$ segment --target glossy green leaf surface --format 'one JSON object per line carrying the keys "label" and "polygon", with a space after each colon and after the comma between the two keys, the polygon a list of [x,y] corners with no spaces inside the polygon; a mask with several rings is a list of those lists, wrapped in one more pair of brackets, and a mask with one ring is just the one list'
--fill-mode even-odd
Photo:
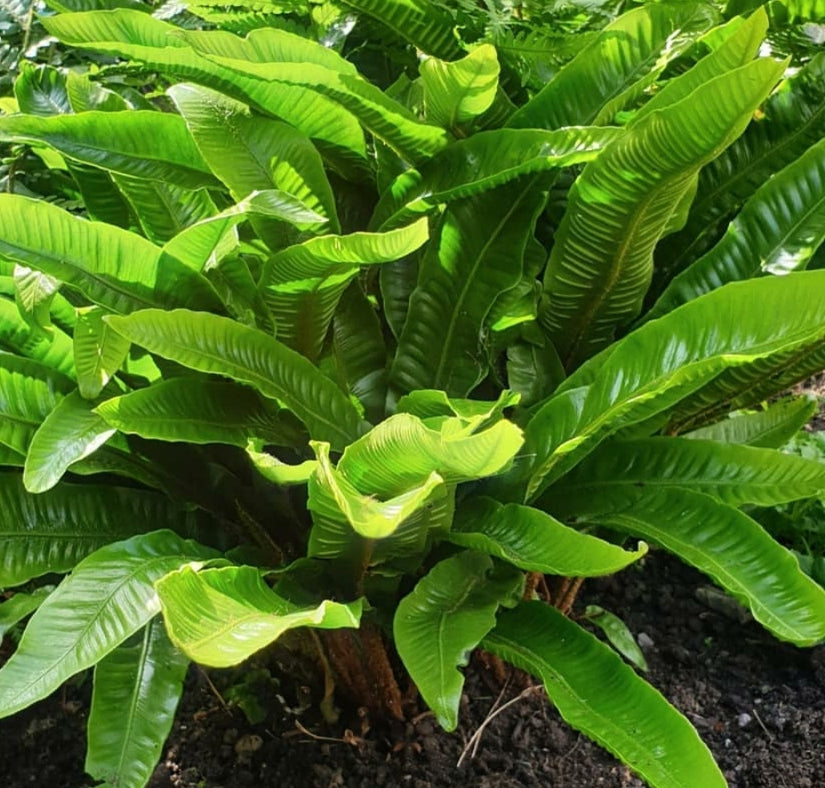
{"label": "glossy green leaf surface", "polygon": [[1,472],[0,480],[0,586],[11,587],[48,573],[66,573],[86,556],[106,544],[160,527],[175,528],[184,532],[194,523],[194,516],[171,503],[168,499],[155,493],[113,486],[60,484],[52,490],[36,496],[25,492],[21,474],[13,472]]}
{"label": "glossy green leaf surface", "polygon": [[496,624],[495,615],[500,604],[514,604],[521,594],[524,580],[520,573],[496,572],[490,557],[471,551],[464,551],[437,564],[398,605],[393,622],[393,637],[400,657],[427,705],[432,709],[439,724],[447,731],[456,729],[464,677],[459,668],[467,665],[470,653]]}
{"label": "glossy green leaf surface", "polygon": [[640,670],[647,671],[648,667],[644,655],[632,633],[624,622],[614,614],[597,605],[587,605],[584,616],[587,621],[593,624],[603,631],[608,640],[615,649]]}
{"label": "glossy green leaf surface", "polygon": [[763,410],[752,413],[734,415],[715,423],[688,433],[684,433],[681,437],[689,439],[711,440],[734,444],[743,444],[767,448],[780,448],[807,424],[817,410],[816,399],[808,397],[796,397],[783,400],[769,405]]}
{"label": "glossy green leaf surface", "polygon": [[756,619],[777,637],[800,646],[810,646],[825,639],[825,590],[802,572],[794,555],[774,540],[761,526],[745,514],[707,495],[687,490],[668,489],[647,492],[624,510],[598,514],[592,520],[627,533],[656,542],[705,573],[750,609]]}
{"label": "glossy green leaf surface", "polygon": [[49,413],[53,411],[62,397],[69,393],[73,387],[71,381],[59,373],[34,361],[5,353],[0,356],[0,444],[25,456],[34,433]]}
{"label": "glossy green leaf surface", "polygon": [[171,730],[189,661],[169,642],[161,618],[156,618],[145,627],[139,641],[133,645],[121,645],[105,657],[94,669],[94,686],[88,724],[88,740],[85,770],[95,779],[120,788],[142,788],[150,778],[161,755],[164,742]]}
{"label": "glossy green leaf surface", "polygon": [[306,484],[317,467],[317,460],[307,460],[296,465],[286,464],[268,453],[257,451],[253,448],[247,446],[247,453],[255,468],[270,482],[280,485],[299,485]]}
{"label": "glossy green leaf surface", "polygon": [[706,166],[700,174],[696,198],[692,206],[684,229],[665,241],[657,252],[656,282],[659,290],[688,265],[711,247],[739,206],[766,182],[768,178],[793,162],[811,146],[820,140],[825,129],[825,55],[820,54],[783,82],[761,107],[758,119],[720,156]]}
{"label": "glossy green leaf surface", "polygon": [[437,233],[420,261],[418,284],[411,296],[407,318],[390,372],[390,384],[396,395],[417,389],[442,389],[452,396],[465,397],[480,383],[487,371],[481,337],[486,318],[500,293],[517,285],[522,276],[524,251],[546,198],[540,176],[529,176],[524,180],[511,183],[476,197],[453,202],[445,212]]}
{"label": "glossy green leaf surface", "polygon": [[191,189],[217,185],[194,143],[182,118],[174,114],[130,110],[119,112],[90,111],[78,114],[47,117],[29,116],[0,116],[0,140],[7,142],[29,142],[49,145],[68,158],[113,172],[140,178],[163,180]]}
{"label": "glossy green leaf surface", "polygon": [[291,446],[293,437],[300,439],[300,431],[285,425],[278,415],[279,407],[253,390],[236,384],[191,377],[181,377],[167,380],[128,394],[110,399],[98,405],[95,411],[103,421],[113,429],[151,439],[199,444],[222,443],[245,448],[251,438],[259,438],[268,443]]}
{"label": "glossy green leaf surface", "polygon": [[[296,127],[312,138],[323,142],[329,152],[351,164],[364,156],[365,148],[363,135],[357,121],[344,109],[325,97],[299,85],[275,84],[231,71],[199,55],[177,35],[179,28],[143,13],[127,8],[108,12],[85,12],[59,15],[44,21],[44,26],[63,43],[129,58],[183,79],[216,88]],[[306,60],[309,54],[303,46],[294,56]],[[314,47],[311,52],[316,56],[321,47]],[[280,39],[288,38],[289,34],[284,33]]]}
{"label": "glossy green leaf surface", "polygon": [[596,537],[577,531],[538,509],[516,504],[503,505],[490,498],[480,498],[461,505],[448,539],[455,544],[483,552],[508,562],[523,570],[570,577],[589,577],[610,574],[620,571],[646,554],[648,548],[642,542],[636,551],[628,551]]}
{"label": "glossy green leaf surface", "polygon": [[[126,57],[187,80],[218,89],[294,126],[324,145],[325,150],[336,162],[351,166],[364,157],[364,136],[355,118],[334,102],[306,88],[293,85],[275,84],[232,72],[200,56],[177,35],[178,27],[127,8],[109,12],[87,12],[50,17],[45,23],[51,33],[67,44]],[[295,57],[308,58],[306,48],[301,48]],[[311,51],[316,55],[319,47]]]}
{"label": "glossy green leaf surface", "polygon": [[336,385],[322,374],[304,357],[262,332],[216,315],[179,310],[171,311],[145,310],[129,317],[111,317],[108,322],[117,332],[152,352],[201,372],[216,373],[253,386],[264,395],[278,400],[304,422],[314,438],[328,441],[339,451],[363,431],[363,423],[356,409]]}
{"label": "glossy green leaf surface", "polygon": [[311,239],[278,252],[268,260],[262,272],[259,285],[263,299],[277,322],[279,340],[312,359],[316,358],[320,352],[336,307],[347,286],[357,275],[361,265],[389,263],[411,254],[428,240],[427,220],[423,218],[407,226],[384,233],[359,232],[341,236],[324,236]]}
{"label": "glossy green leaf surface", "polygon": [[356,282],[349,286],[340,300],[333,319],[333,337],[335,358],[350,391],[363,404],[368,421],[377,422],[384,418],[387,387],[388,351],[382,325],[376,310],[361,290],[360,284]]}
{"label": "glossy green leaf surface", "polygon": [[217,213],[217,209],[207,190],[202,189],[193,191],[166,182],[142,179],[124,175],[111,174],[112,180],[137,220],[142,231],[149,240],[159,245],[163,244],[176,236],[189,226],[213,216]]}
{"label": "glossy green leaf surface", "polygon": [[825,238],[825,140],[808,149],[802,156],[769,180],[747,201],[718,244],[674,279],[645,318],[654,318],[700,295],[726,283],[756,276],[763,273],[782,275],[794,270],[804,269]]}
{"label": "glossy green leaf surface", "polygon": [[268,118],[253,115],[246,106],[210,89],[190,84],[178,84],[167,91],[183,116],[198,148],[212,171],[229,189],[237,201],[254,191],[276,189],[292,195],[329,221],[333,231],[339,227],[334,200],[320,155],[306,136],[290,125]]}
{"label": "glossy green leaf surface", "polygon": [[99,307],[90,307],[78,311],[78,315],[73,337],[73,354],[79,392],[84,398],[91,399],[98,397],[111,378],[117,371],[125,359],[130,347],[130,343],[110,328],[103,319],[107,312]]}
{"label": "glossy green leaf surface", "polygon": [[685,1],[677,4],[653,4],[634,8],[609,24],[568,63],[562,68],[536,96],[510,118],[508,125],[513,127],[558,129],[565,126],[610,123],[616,113],[653,83],[671,60],[679,56],[704,32],[712,26],[715,17],[707,6]]}
{"label": "glossy green leaf surface", "polygon": [[34,433],[27,453],[23,476],[24,484],[28,492],[41,493],[55,486],[72,464],[89,456],[104,444],[116,432],[93,409],[93,404],[82,398],[79,392],[72,392],[61,400]]}
{"label": "glossy green leaf surface", "polygon": [[397,177],[382,196],[371,221],[373,228],[392,227],[403,224],[416,215],[430,212],[438,205],[478,195],[527,175],[553,170],[590,161],[606,146],[622,136],[623,129],[580,127],[555,131],[524,129],[502,129],[480,132],[452,144],[416,169],[409,169]]}
{"label": "glossy green leaf surface", "polygon": [[362,604],[361,600],[346,604],[326,600],[312,607],[297,605],[278,595],[263,582],[260,571],[251,566],[208,569],[198,572],[189,566],[171,572],[156,582],[167,630],[173,643],[195,662],[213,667],[227,667],[238,664],[291,629],[304,626],[323,629],[355,628],[359,626]]}
{"label": "glossy green leaf surface", "polygon": [[338,464],[338,469],[358,491],[384,498],[398,495],[421,483],[435,471],[449,484],[480,478],[497,473],[507,466],[522,444],[522,431],[510,422],[503,420],[476,434],[467,434],[461,419],[447,419],[432,428],[413,415],[400,413],[388,418],[346,448]]}
{"label": "glossy green leaf surface", "polygon": [[601,513],[624,508],[633,500],[660,488],[677,487],[711,495],[733,506],[748,504],[769,506],[818,495],[825,489],[825,464],[763,448],[741,445],[722,444],[711,440],[688,440],[681,438],[650,438],[637,440],[612,440],[604,443],[549,489],[541,503],[556,514],[568,516],[575,512]]}
{"label": "glossy green leaf surface", "polygon": [[455,35],[453,21],[444,8],[428,0],[353,0],[344,0],[344,4],[373,17],[413,44],[422,51],[428,54],[447,59],[454,59],[463,53]]}
{"label": "glossy green leaf surface", "polygon": [[496,96],[500,68],[494,47],[489,44],[482,44],[461,59],[451,62],[431,58],[424,61],[420,67],[424,96],[424,109],[427,120],[450,130],[456,129],[484,113],[492,104]]}
{"label": "glossy green leaf surface", "polygon": [[[198,54],[232,72],[278,84],[306,88],[330,99],[354,115],[364,128],[412,162],[431,156],[450,142],[448,132],[439,127],[418,121],[412,113],[352,70],[348,63],[332,60],[334,53],[316,44],[310,45],[325,52],[323,65],[317,57],[296,62],[284,59],[282,47],[289,34],[275,29],[260,30],[249,39],[236,38],[222,31],[207,31],[185,34],[185,39]],[[298,39],[303,47],[311,44],[304,39]],[[287,46],[296,42],[287,39]],[[262,46],[261,39],[269,39]]]}
{"label": "glossy green leaf surface", "polygon": [[337,520],[342,515],[355,532],[368,539],[381,539],[392,535],[407,520],[426,505],[431,499],[444,494],[444,480],[436,471],[432,471],[421,484],[384,501],[359,492],[343,473],[332,467],[329,456],[329,444],[312,442],[318,463],[309,482],[308,509],[321,518]]}
{"label": "glossy green leaf surface", "polygon": [[0,345],[6,352],[10,351],[40,363],[69,378],[74,378],[75,374],[72,350],[72,339],[64,332],[55,326],[47,335],[41,330],[33,328],[25,322],[13,300],[0,296]]}
{"label": "glossy green leaf surface", "polygon": [[195,272],[173,259],[161,259],[159,248],[137,235],[113,226],[83,220],[47,203],[15,195],[3,194],[0,198],[0,256],[32,267],[77,288],[92,301],[117,312],[127,312],[151,306],[184,306],[216,308],[220,305],[209,284]]}
{"label": "glossy green leaf surface", "polygon": [[163,247],[164,253],[181,261],[196,271],[210,271],[218,267],[225,257],[235,251],[238,245],[236,226],[242,222],[251,219],[278,220],[303,228],[320,226],[326,223],[326,219],[291,194],[277,189],[267,189],[260,191],[254,191],[236,204],[215,215],[204,218],[188,226],[165,243]]}
{"label": "glossy green leaf surface", "polygon": [[757,9],[743,22],[718,46],[691,68],[668,81],[636,114],[636,120],[646,117],[654,112],[676,104],[687,98],[706,83],[719,75],[750,63],[759,52],[768,30],[768,17],[763,9]]}
{"label": "glossy green leaf surface", "polygon": [[67,76],[58,69],[45,65],[36,65],[24,60],[20,65],[20,73],[14,83],[14,94],[21,112],[31,115],[48,116],[68,113],[72,111],[67,90]]}
{"label": "glossy green leaf surface", "polygon": [[51,320],[50,307],[57,293],[60,283],[52,277],[24,266],[16,265],[14,271],[15,295],[15,301],[22,316],[31,327],[45,329],[51,326]]}
{"label": "glossy green leaf surface", "polygon": [[714,788],[724,788],[726,782],[709,751],[692,726],[659,692],[640,678],[613,650],[544,602],[524,602],[513,610],[500,613],[496,627],[482,642],[484,648],[541,679],[552,702],[567,722],[616,755],[656,788],[693,788],[698,785]]}
{"label": "glossy green leaf surface", "polygon": [[103,547],[83,560],[46,600],[32,617],[16,651],[0,671],[0,717],[6,717],[49,695],[68,678],[96,663],[151,620],[161,609],[153,585],[154,581],[184,564],[204,561],[216,557],[216,552],[190,541],[184,541],[170,531],[158,531]]}
{"label": "glossy green leaf surface", "polygon": [[[609,434],[663,412],[721,375],[726,369],[740,374],[747,385],[752,386],[751,376],[762,377],[775,367],[784,368],[789,357],[799,357],[819,347],[825,336],[825,273],[814,271],[730,284],[693,301],[628,335],[568,378],[554,395],[537,411],[525,429],[525,454],[535,456],[529,463],[528,495],[533,496],[564,473]],[[771,313],[753,311],[752,305],[771,299]],[[733,331],[719,332],[718,325],[735,326]]]}
{"label": "glossy green leaf surface", "polygon": [[0,603],[0,639],[2,639],[9,630],[25,618],[33,613],[48,596],[54,588],[53,586],[43,586],[30,593],[17,592],[10,598]]}
{"label": "glossy green leaf surface", "polygon": [[[543,281],[548,301],[541,319],[568,370],[611,342],[616,328],[637,317],[652,277],[654,246],[663,233],[674,208],[702,166],[716,156],[745,129],[755,108],[761,103],[782,75],[784,64],[765,58],[707,81],[685,99],[635,122],[623,137],[611,144],[597,159],[587,165],[570,192],[567,210],[558,230]],[[656,167],[647,166],[650,160],[656,161]]]}
{"label": "glossy green leaf surface", "polygon": [[398,403],[398,411],[411,414],[423,419],[442,417],[458,417],[462,426],[462,430],[471,435],[484,425],[489,426],[503,417],[504,411],[519,404],[520,399],[517,393],[507,390],[503,390],[496,401],[489,401],[449,397],[444,391],[436,390],[419,389],[401,398]]}

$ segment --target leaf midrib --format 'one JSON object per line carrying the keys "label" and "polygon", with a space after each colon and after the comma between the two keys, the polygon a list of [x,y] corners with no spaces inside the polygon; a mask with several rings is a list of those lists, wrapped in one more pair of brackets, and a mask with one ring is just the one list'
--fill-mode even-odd
{"label": "leaf midrib", "polygon": [[[85,642],[90,629],[98,622],[106,608],[111,605],[113,598],[131,581],[141,574],[149,574],[155,565],[168,562],[173,558],[177,560],[182,564],[189,560],[194,560],[194,557],[161,555],[148,560],[143,560],[130,572],[126,575],[121,577],[103,600],[98,599],[96,607],[97,615],[90,619],[79,633],[75,633],[73,644],[67,647],[59,657],[51,660],[48,668],[39,672],[37,676],[24,685],[4,705],[8,706],[25,694],[35,685],[46,680],[48,676],[59,672],[62,664],[70,653],[76,649],[78,643]],[[110,653],[117,645],[105,653]]]}
{"label": "leaf midrib", "polygon": [[[281,384],[276,384],[274,380],[250,368],[206,350],[193,350],[192,346],[165,336],[162,341],[189,354],[202,356],[207,362],[212,362],[213,366],[205,371],[220,374],[226,374],[223,370],[229,367],[251,378],[249,382],[258,381],[258,389],[266,396],[280,400],[285,403],[289,403],[286,407],[297,415],[303,411],[318,422],[329,428],[330,432],[343,438],[343,445],[348,444],[354,437],[342,430],[339,426],[308,406],[305,401],[301,401],[297,395],[293,396]],[[279,390],[288,394],[267,395],[266,390],[272,391]],[[342,407],[349,404],[342,400],[337,403],[333,403],[333,407],[337,406]],[[239,373],[238,379],[245,380]],[[159,355],[164,356],[160,351],[156,351]]]}
{"label": "leaf midrib", "polygon": [[[685,784],[678,774],[669,769],[669,761],[655,757],[648,747],[639,745],[639,739],[628,734],[626,730],[613,722],[611,718],[595,710],[571,685],[560,672],[556,671],[547,661],[518,643],[502,636],[494,631],[485,637],[484,642],[493,644],[497,642],[507,650],[518,655],[525,665],[535,666],[530,671],[536,673],[542,680],[550,700],[554,702],[544,675],[549,673],[553,678],[553,684],[562,686],[568,699],[572,701],[578,709],[596,717],[612,734],[608,736],[597,735],[600,742],[606,745],[610,742],[618,740],[630,743],[637,751],[641,749],[649,759],[649,763],[657,765],[670,779],[673,786]],[[609,747],[612,752],[617,753],[619,748]],[[634,764],[633,769],[640,769],[640,764]]]}

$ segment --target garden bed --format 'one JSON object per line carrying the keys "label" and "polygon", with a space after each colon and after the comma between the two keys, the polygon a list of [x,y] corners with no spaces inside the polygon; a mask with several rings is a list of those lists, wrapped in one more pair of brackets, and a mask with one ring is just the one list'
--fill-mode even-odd
{"label": "garden bed", "polygon": [[[237,707],[224,708],[202,672],[192,669],[175,727],[150,788],[233,788],[276,785],[290,788],[352,786],[501,786],[628,787],[644,785],[630,771],[564,723],[538,693],[514,703],[487,726],[474,759],[468,752],[459,770],[456,765],[469,740],[487,716],[498,694],[478,664],[470,669],[460,728],[453,736],[441,733],[428,714],[405,726],[375,726],[362,735],[363,719],[351,714],[334,727],[325,726],[314,704],[297,716],[285,710],[273,687],[267,721],[251,727]],[[825,646],[805,651],[779,643],[754,624],[736,620],[737,609],[708,607],[704,578],[660,552],[646,558],[643,568],[586,584],[579,604],[598,603],[621,616],[645,645],[650,680],[692,721],[717,758],[732,788],[814,788],[825,773]],[[0,724],[0,758],[5,786],[47,785],[51,788],[80,788],[91,784],[82,772],[90,681],[85,681]],[[223,696],[237,674],[219,671],[208,675]],[[523,689],[511,682],[500,702],[516,697]],[[287,707],[295,708],[295,693],[285,691]]]}

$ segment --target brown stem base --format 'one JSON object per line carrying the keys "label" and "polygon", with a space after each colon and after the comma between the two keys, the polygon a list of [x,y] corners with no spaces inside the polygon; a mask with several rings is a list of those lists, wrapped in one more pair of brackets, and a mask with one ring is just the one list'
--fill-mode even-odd
{"label": "brown stem base", "polygon": [[363,622],[360,630],[345,629],[325,631],[322,638],[331,665],[336,675],[336,685],[350,700],[361,706],[366,706],[372,716],[376,718],[392,717],[397,720],[404,720],[403,700],[381,632],[376,626]]}

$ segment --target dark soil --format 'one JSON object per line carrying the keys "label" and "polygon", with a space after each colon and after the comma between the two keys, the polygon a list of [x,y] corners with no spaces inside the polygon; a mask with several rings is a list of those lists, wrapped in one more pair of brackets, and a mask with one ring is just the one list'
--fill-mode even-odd
{"label": "dark soil", "polygon": [[[511,705],[486,728],[475,757],[467,754],[461,767],[456,767],[467,742],[486,718],[498,695],[481,667],[470,668],[460,730],[444,735],[427,714],[405,725],[368,727],[368,720],[350,714],[347,724],[325,725],[314,704],[295,715],[296,698],[279,699],[280,689],[267,682],[268,717],[264,723],[251,726],[237,707],[224,707],[216,692],[226,695],[239,674],[211,671],[212,690],[204,673],[192,669],[174,730],[150,788],[230,788],[266,786],[334,788],[348,786],[471,786],[478,787],[543,786],[628,788],[644,784],[610,756],[564,724],[537,691]],[[646,557],[644,566],[612,578],[588,582],[576,608],[595,602],[621,616],[645,646],[651,681],[692,720],[720,763],[733,788],[814,788],[825,785],[825,647],[804,651],[774,641],[754,623],[741,621],[741,609],[707,598],[705,578],[659,552]],[[84,729],[90,688],[86,684],[70,686],[36,707],[0,724],[0,783],[5,787],[84,788],[90,784],[83,774]],[[512,681],[501,702],[519,695],[522,688]]]}

